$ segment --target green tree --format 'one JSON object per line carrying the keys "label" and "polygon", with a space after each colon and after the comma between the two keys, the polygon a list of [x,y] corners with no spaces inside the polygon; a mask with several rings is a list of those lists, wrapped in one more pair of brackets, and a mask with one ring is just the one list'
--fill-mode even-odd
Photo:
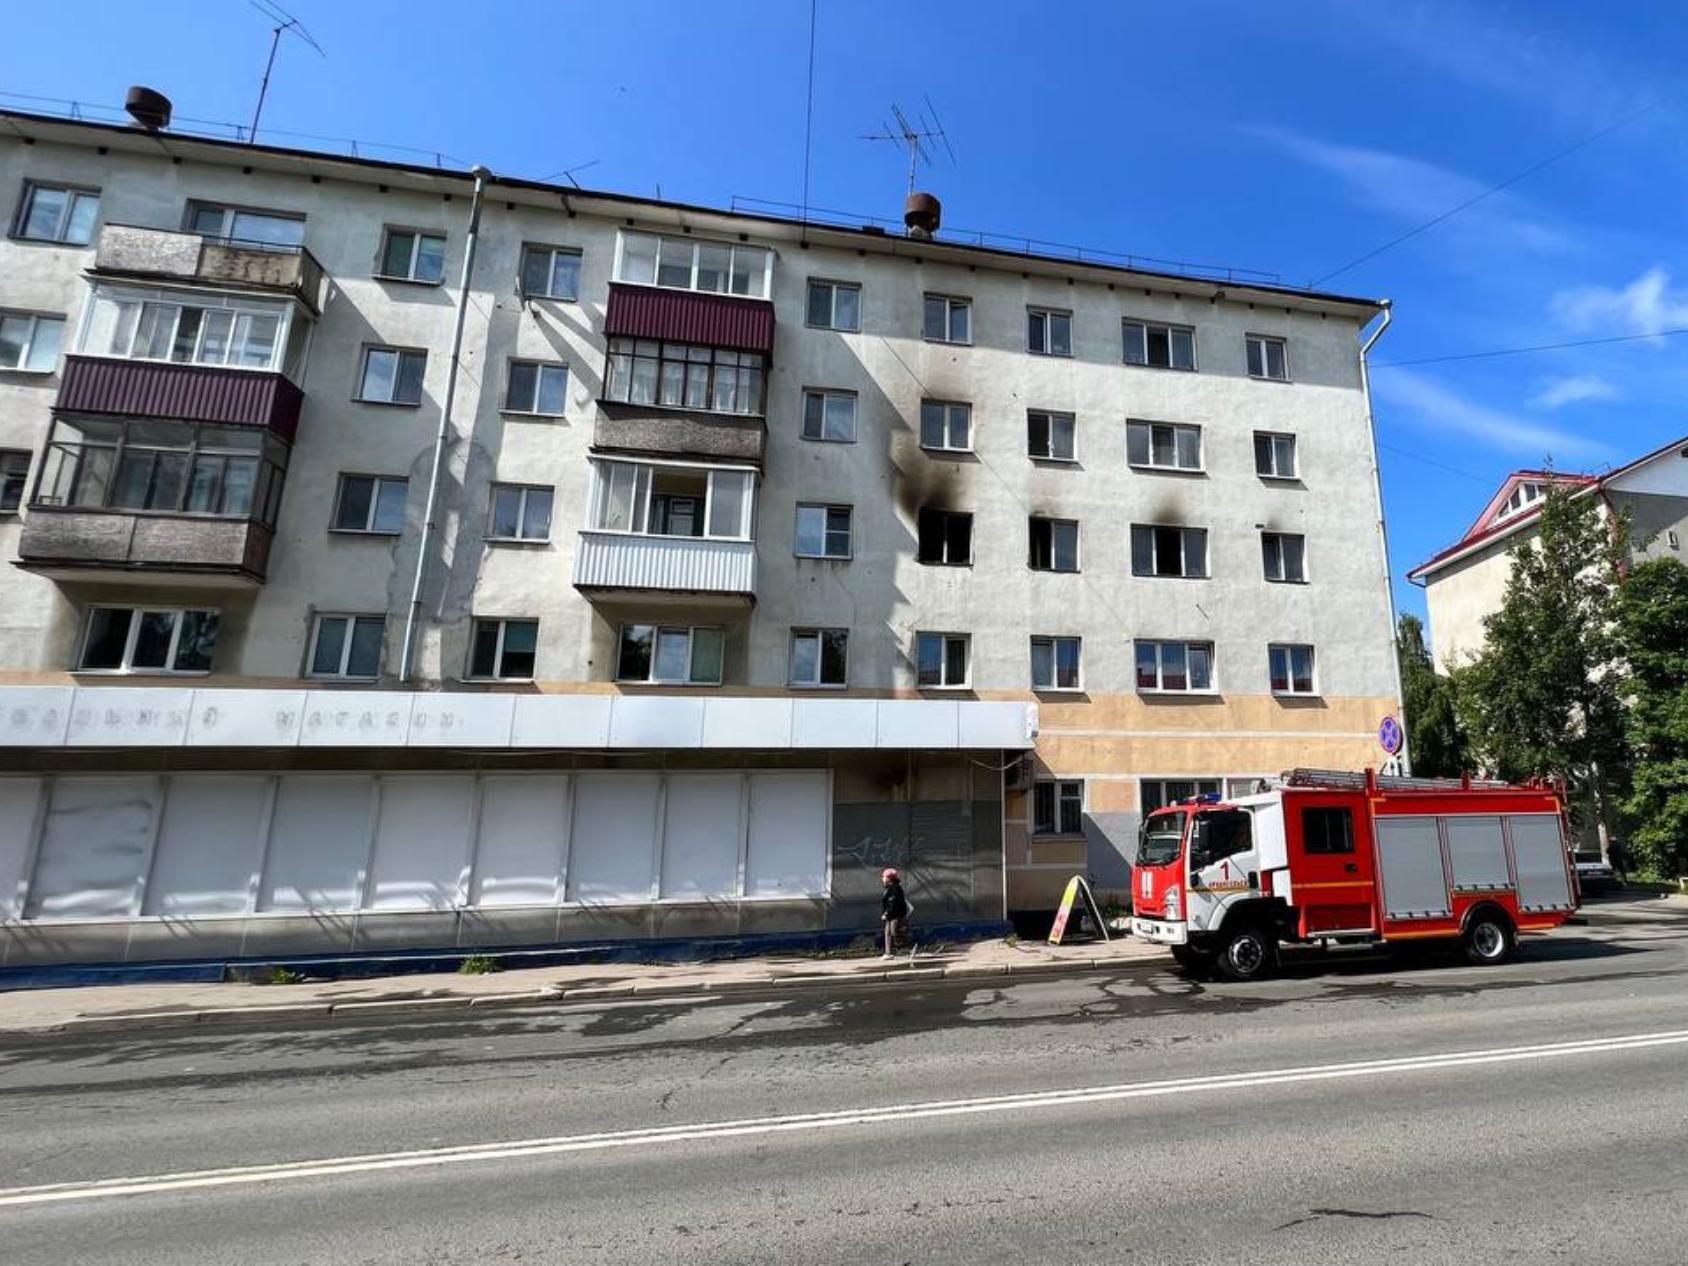
{"label": "green tree", "polygon": [[1625,558],[1626,526],[1621,519],[1601,515],[1596,497],[1575,495],[1562,484],[1547,483],[1537,529],[1511,550],[1512,569],[1501,607],[1485,619],[1486,642],[1482,651],[1456,674],[1459,714],[1475,757],[1488,770],[1504,778],[1559,777],[1570,786],[1573,813],[1592,807],[1608,825],[1613,820],[1614,790],[1622,787],[1627,759],[1622,683],[1615,633],[1617,591]]}
{"label": "green tree", "polygon": [[1688,569],[1675,559],[1661,558],[1637,566],[1622,585],[1618,610],[1618,640],[1629,671],[1628,735],[1632,762],[1631,791],[1623,805],[1629,825],[1628,841],[1635,861],[1660,876],[1688,875]]}
{"label": "green tree", "polygon": [[1399,618],[1396,643],[1412,773],[1419,776],[1456,777],[1470,768],[1465,737],[1457,716],[1454,680],[1436,672],[1424,640],[1423,623],[1415,616],[1407,613]]}

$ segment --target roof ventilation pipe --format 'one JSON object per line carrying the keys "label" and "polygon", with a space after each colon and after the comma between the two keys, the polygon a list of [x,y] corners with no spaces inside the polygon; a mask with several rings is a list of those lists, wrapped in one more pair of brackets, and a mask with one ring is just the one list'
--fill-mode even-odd
{"label": "roof ventilation pipe", "polygon": [[125,111],[141,126],[152,133],[169,127],[172,115],[172,102],[164,94],[144,86],[136,85],[128,88],[125,100]]}
{"label": "roof ventilation pipe", "polygon": [[928,193],[915,191],[909,194],[905,201],[904,221],[909,237],[929,241],[939,228],[941,221],[941,205],[938,198]]}

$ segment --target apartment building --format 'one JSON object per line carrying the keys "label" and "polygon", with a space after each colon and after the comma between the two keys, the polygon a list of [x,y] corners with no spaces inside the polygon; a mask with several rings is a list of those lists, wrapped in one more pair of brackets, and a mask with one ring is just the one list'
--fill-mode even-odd
{"label": "apartment building", "polygon": [[1291,766],[1373,764],[1377,721],[1397,708],[1387,580],[1360,342],[1379,302],[970,245],[927,234],[798,222],[490,176],[10,113],[0,127],[0,476],[0,963],[815,931],[872,925],[880,866],[903,868],[922,922],[975,926],[1050,905],[1072,872],[1123,890],[1141,813],[1171,798],[1235,788]]}

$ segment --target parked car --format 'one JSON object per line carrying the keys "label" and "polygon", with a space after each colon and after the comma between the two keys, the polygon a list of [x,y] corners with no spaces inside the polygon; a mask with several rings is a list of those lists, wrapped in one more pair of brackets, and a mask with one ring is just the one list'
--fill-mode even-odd
{"label": "parked car", "polygon": [[1579,851],[1574,854],[1574,863],[1580,887],[1586,890],[1612,886],[1615,882],[1614,870],[1610,863],[1597,851]]}

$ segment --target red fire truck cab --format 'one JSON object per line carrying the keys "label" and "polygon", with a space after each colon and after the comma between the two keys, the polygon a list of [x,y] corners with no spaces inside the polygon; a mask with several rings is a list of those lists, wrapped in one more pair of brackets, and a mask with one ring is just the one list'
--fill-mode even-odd
{"label": "red fire truck cab", "polygon": [[1498,964],[1512,956],[1518,934],[1557,928],[1577,909],[1578,891],[1565,828],[1563,796],[1554,788],[1461,780],[1378,777],[1371,769],[1362,773],[1298,770],[1286,774],[1274,790],[1226,801],[1207,797],[1158,809],[1143,823],[1133,881],[1133,934],[1169,946],[1180,964],[1242,981],[1271,973],[1282,943],[1376,943],[1438,938],[1457,940],[1472,963]]}

